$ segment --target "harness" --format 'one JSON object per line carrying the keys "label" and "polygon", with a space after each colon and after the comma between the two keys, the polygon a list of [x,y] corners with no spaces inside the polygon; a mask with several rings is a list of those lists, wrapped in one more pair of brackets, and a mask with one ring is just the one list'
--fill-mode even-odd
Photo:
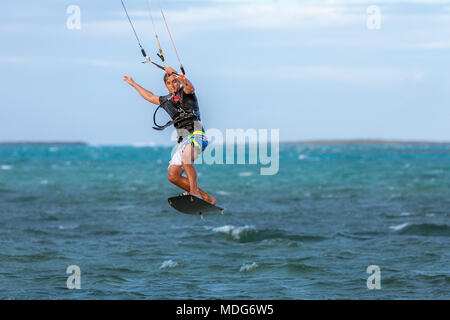
{"label": "harness", "polygon": [[161,131],[170,126],[173,124],[176,129],[181,129],[188,126],[192,124],[194,120],[197,120],[197,116],[192,112],[187,112],[181,108],[178,109],[178,112],[172,120],[167,122],[166,124],[161,126],[156,123],[156,113],[161,106],[160,104],[155,111],[153,116],[153,120],[155,125],[153,129]]}
{"label": "harness", "polygon": [[[153,120],[155,125],[153,129],[161,131],[172,125],[177,129],[186,129],[190,132],[194,126],[194,121],[200,121],[199,117],[194,113],[194,108],[190,111],[186,111],[186,110],[182,108],[183,104],[183,99],[177,95],[173,95],[163,103],[171,103],[172,108],[176,108],[177,112],[171,115],[172,120],[168,121],[165,125],[160,125],[156,123],[156,114],[163,104],[159,105],[155,111],[153,116]],[[179,142],[183,138],[179,137]],[[169,100],[173,99],[173,101]]]}

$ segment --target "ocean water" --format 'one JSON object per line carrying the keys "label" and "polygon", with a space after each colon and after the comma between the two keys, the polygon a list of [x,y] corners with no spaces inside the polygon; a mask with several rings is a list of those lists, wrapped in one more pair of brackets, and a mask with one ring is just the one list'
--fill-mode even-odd
{"label": "ocean water", "polygon": [[[211,193],[225,209],[224,215],[208,214],[203,219],[174,211],[167,203],[167,198],[182,192],[167,181],[167,168],[171,147],[25,146],[0,146],[0,299],[450,299],[450,146],[335,146],[281,146],[279,173],[271,176],[262,176],[258,165],[198,165],[200,187]],[[81,289],[69,290],[67,267],[77,265],[81,272]],[[378,265],[380,289],[368,289],[368,266]]]}

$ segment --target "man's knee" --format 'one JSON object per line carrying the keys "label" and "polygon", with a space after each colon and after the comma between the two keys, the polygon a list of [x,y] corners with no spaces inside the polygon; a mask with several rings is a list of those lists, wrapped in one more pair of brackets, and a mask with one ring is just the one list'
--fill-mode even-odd
{"label": "man's knee", "polygon": [[168,176],[168,180],[173,183],[177,181],[181,176],[182,171],[180,170],[169,170]]}

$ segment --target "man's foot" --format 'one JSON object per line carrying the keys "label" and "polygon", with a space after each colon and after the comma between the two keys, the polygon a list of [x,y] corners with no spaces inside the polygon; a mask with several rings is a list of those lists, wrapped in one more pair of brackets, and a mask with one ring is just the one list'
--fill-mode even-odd
{"label": "man's foot", "polygon": [[198,189],[196,192],[189,192],[189,194],[197,197],[204,200],[200,192],[199,191]]}
{"label": "man's foot", "polygon": [[217,204],[216,203],[216,199],[207,194],[206,194],[204,198],[203,199],[207,202],[213,205]]}
{"label": "man's foot", "polygon": [[190,192],[190,194],[199,198],[213,205],[217,204],[216,203],[216,199],[212,197],[208,194],[203,192],[201,194],[199,190],[196,192]]}
{"label": "man's foot", "polygon": [[213,205],[217,204],[216,203],[216,199],[210,196],[209,195],[209,200],[205,200],[208,202],[212,204]]}

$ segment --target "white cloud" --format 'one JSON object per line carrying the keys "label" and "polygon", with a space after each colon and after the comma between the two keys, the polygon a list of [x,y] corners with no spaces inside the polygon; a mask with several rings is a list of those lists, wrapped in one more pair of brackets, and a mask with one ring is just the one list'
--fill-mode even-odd
{"label": "white cloud", "polygon": [[372,5],[393,4],[446,4],[450,3],[450,0],[378,0],[374,1],[364,0],[328,0],[323,2],[327,3],[325,4],[332,5],[351,5],[355,4],[364,5]]}
{"label": "white cloud", "polygon": [[107,60],[101,59],[79,58],[50,57],[34,57],[4,56],[0,56],[0,63],[11,64],[49,64],[53,65],[58,64],[68,65],[69,64],[87,65],[95,67],[110,68],[114,67],[117,68],[130,67],[136,64],[126,63],[119,61]]}
{"label": "white cloud", "polygon": [[363,5],[391,4],[411,4],[415,3],[432,4],[446,4],[450,3],[450,0],[378,0],[374,1],[366,0],[209,0],[209,2],[216,3],[227,3],[254,4],[265,3],[263,4],[271,3],[281,5],[288,5],[297,4],[300,2],[304,4],[325,5],[352,5],[356,4]]}
{"label": "white cloud", "polygon": [[[362,6],[352,6],[346,1],[339,1],[323,1],[324,5],[305,5],[305,2],[293,1],[234,1],[225,5],[223,1],[215,1],[216,5],[202,6],[192,6],[182,10],[165,10],[166,17],[172,30],[176,30],[175,35],[180,36],[189,33],[206,30],[210,31],[219,30],[285,30],[292,31],[310,29],[362,27],[366,28],[367,13],[363,5],[370,4],[366,1],[354,1]],[[439,31],[449,25],[450,17],[448,10],[434,13],[406,12],[402,15],[401,11],[390,11],[387,3],[382,9],[382,30],[389,23],[390,32],[401,29],[402,25],[415,25],[425,30]],[[122,12],[123,19],[117,20],[103,21],[84,23],[82,27],[89,28],[89,34],[100,35],[124,34],[124,31],[131,32],[126,18]],[[142,10],[129,12],[139,35],[153,33],[147,10]],[[163,33],[165,28],[159,11],[153,13],[158,32]]]}
{"label": "white cloud", "polygon": [[406,44],[402,46],[405,48],[409,48],[428,49],[443,49],[450,48],[450,41],[430,41],[428,42],[422,42],[410,44]]}
{"label": "white cloud", "polygon": [[32,58],[24,57],[6,56],[0,56],[0,63],[7,63],[5,64],[14,63],[23,63],[34,62]]}
{"label": "white cloud", "polygon": [[209,27],[223,29],[228,28],[269,29],[292,28],[299,29],[317,27],[325,27],[349,25],[353,24],[358,21],[363,21],[365,17],[365,12],[359,12],[356,8],[334,7],[306,7],[299,4],[294,4],[286,6],[275,3],[273,4],[258,4],[225,6],[203,7],[190,8],[183,11],[172,11],[166,15],[170,17],[170,23],[179,25],[179,28],[194,25],[199,25],[203,27],[207,23]]}
{"label": "white cloud", "polygon": [[348,83],[367,84],[390,84],[404,82],[414,83],[423,81],[425,76],[423,71],[411,69],[375,67],[355,67],[351,66],[345,67],[338,67],[332,66],[321,65],[317,66],[297,67],[272,67],[253,69],[248,69],[241,67],[233,69],[216,69],[214,74],[223,76],[260,78],[267,77],[274,77],[286,79],[292,79],[318,81],[331,81]]}

